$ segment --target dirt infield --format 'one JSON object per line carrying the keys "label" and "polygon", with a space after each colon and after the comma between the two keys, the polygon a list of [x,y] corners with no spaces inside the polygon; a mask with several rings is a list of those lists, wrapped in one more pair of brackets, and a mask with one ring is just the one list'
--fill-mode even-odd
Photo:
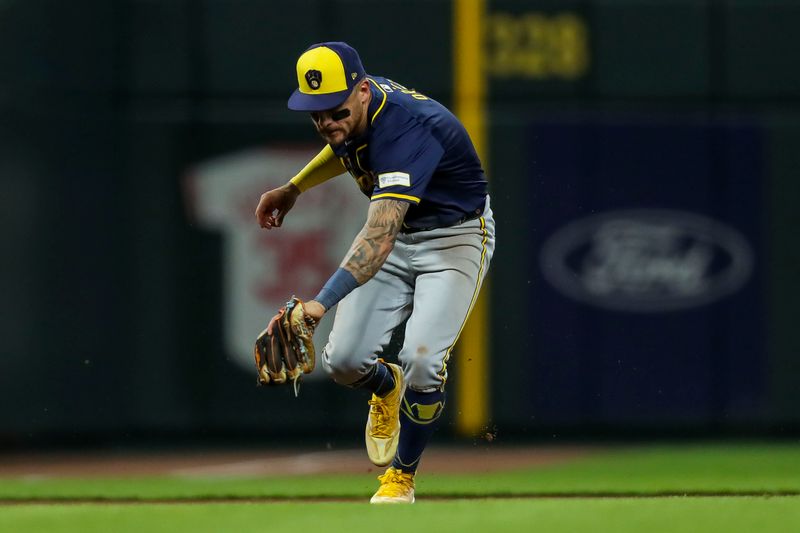
{"label": "dirt infield", "polygon": [[[371,465],[363,449],[311,450],[302,452],[281,450],[252,451],[160,452],[127,452],[18,454],[0,455],[0,477],[31,478],[76,477],[127,477],[160,475],[186,477],[225,477],[372,473],[384,470]],[[426,451],[422,465],[426,473],[479,473],[558,464],[591,454],[593,450],[583,447],[549,447],[507,448],[499,447],[477,448],[434,448]]]}

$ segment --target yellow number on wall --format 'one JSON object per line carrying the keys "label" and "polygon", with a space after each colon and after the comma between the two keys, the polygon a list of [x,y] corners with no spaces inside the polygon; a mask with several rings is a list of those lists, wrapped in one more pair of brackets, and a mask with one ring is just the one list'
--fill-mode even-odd
{"label": "yellow number on wall", "polygon": [[521,15],[513,15],[505,13],[495,13],[490,15],[487,22],[487,69],[493,75],[499,77],[522,77],[536,79],[559,78],[569,80],[574,80],[584,75],[588,69],[589,57],[588,31],[586,23],[580,16],[570,12],[553,15],[532,12]]}

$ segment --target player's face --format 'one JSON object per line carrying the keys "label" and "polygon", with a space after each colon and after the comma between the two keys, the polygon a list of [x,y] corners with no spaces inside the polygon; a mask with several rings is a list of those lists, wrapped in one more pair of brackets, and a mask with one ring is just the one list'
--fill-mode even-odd
{"label": "player's face", "polygon": [[325,141],[332,145],[337,145],[342,143],[346,140],[363,132],[366,127],[366,111],[371,93],[369,89],[369,82],[365,81],[354,89],[346,101],[335,109],[311,113],[312,120],[318,132]]}

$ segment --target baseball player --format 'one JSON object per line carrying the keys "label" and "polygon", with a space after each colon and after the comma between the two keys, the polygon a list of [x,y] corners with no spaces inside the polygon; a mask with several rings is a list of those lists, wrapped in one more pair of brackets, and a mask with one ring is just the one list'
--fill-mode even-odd
{"label": "baseball player", "polygon": [[[448,359],[475,302],[490,262],[495,245],[494,224],[484,171],[466,130],[450,111],[427,96],[384,77],[367,75],[356,50],[341,41],[313,44],[297,59],[297,88],[287,102],[290,110],[307,112],[326,145],[314,159],[285,185],[262,194],[255,213],[261,228],[278,228],[301,193],[347,170],[370,201],[366,221],[337,269],[314,299],[304,303],[306,314],[317,321],[338,303],[331,334],[320,358],[325,371],[339,384],[371,392],[365,438],[369,459],[378,466],[388,466],[371,503],[414,503],[414,479],[420,458],[444,410]],[[380,358],[394,330],[406,320],[405,339],[398,357],[400,365],[389,363]]]}

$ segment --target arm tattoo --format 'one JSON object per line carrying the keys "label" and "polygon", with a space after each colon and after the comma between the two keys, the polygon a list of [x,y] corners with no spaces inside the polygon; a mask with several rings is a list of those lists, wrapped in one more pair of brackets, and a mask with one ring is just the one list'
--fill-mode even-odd
{"label": "arm tattoo", "polygon": [[355,239],[348,253],[340,266],[351,273],[361,285],[373,277],[380,269],[393,248],[396,236],[399,231],[409,206],[407,202],[388,199],[374,201],[370,205],[366,223]]}

